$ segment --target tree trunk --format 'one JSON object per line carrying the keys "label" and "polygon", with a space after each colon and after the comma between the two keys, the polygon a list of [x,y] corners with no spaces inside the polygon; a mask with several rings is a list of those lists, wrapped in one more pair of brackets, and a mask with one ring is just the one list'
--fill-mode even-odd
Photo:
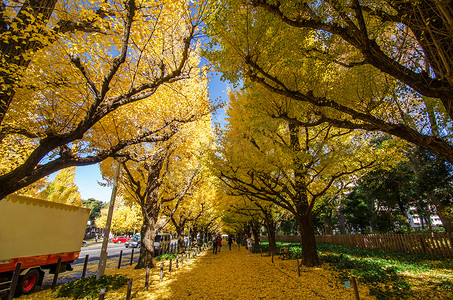
{"label": "tree trunk", "polygon": [[411,226],[408,220],[407,210],[405,210],[404,205],[400,196],[398,194],[397,196],[397,200],[398,206],[403,217],[404,217],[404,221],[406,228],[410,233],[411,231]]}
{"label": "tree trunk", "polygon": [[346,230],[344,212],[344,204],[342,203],[340,203],[340,205],[337,211],[338,221],[338,228],[340,232],[340,234],[346,234]]}
{"label": "tree trunk", "polygon": [[434,206],[435,206],[437,214],[439,217],[441,221],[444,228],[445,232],[449,233],[453,233],[453,220],[451,216],[453,212],[449,206],[445,205],[434,196],[436,195],[432,195],[430,199]]}
{"label": "tree trunk", "polygon": [[208,235],[205,227],[201,227],[200,233],[201,239],[201,243],[204,244],[208,239],[207,240],[208,236]]}
{"label": "tree trunk", "polygon": [[179,254],[184,253],[185,253],[186,250],[184,241],[183,228],[185,227],[175,227],[177,235],[177,243],[178,247],[177,251]]}
{"label": "tree trunk", "polygon": [[429,206],[426,212],[427,218],[427,224],[429,233],[432,233],[431,215],[431,213],[429,209]]}
{"label": "tree trunk", "polygon": [[424,217],[420,212],[419,215],[421,227],[422,230],[426,229],[425,228],[424,221]]}
{"label": "tree trunk", "polygon": [[297,218],[301,233],[302,260],[302,264],[305,266],[312,267],[318,265],[318,260],[316,244],[314,232],[314,218],[312,214],[308,213],[307,215],[301,215],[297,216]]}
{"label": "tree trunk", "polygon": [[144,216],[143,222],[141,230],[141,243],[140,254],[138,263],[134,268],[137,269],[149,267],[150,268],[154,267],[153,261],[154,253],[154,242],[156,234],[155,226],[155,222],[151,218]]}
{"label": "tree trunk", "polygon": [[275,253],[276,249],[276,225],[273,218],[271,214],[265,214],[264,220],[264,224],[266,228],[268,234],[269,250],[269,255],[271,255],[271,253]]}
{"label": "tree trunk", "polygon": [[198,229],[196,225],[193,225],[191,229],[191,243],[192,247],[196,247],[198,243],[197,244]]}
{"label": "tree trunk", "polygon": [[[28,53],[32,54],[38,49],[42,48],[44,44],[38,41],[34,34],[23,35],[24,30],[28,27],[46,25],[55,7],[57,0],[30,0],[24,2],[21,8],[18,12],[14,20],[16,27],[10,27],[8,31],[14,37],[7,42],[0,43],[0,49],[3,62],[0,73],[4,82],[0,90],[0,123],[1,125],[15,94],[15,90],[23,78],[23,74],[30,62],[32,58],[25,58],[24,54]],[[37,19],[39,15],[41,20]]]}
{"label": "tree trunk", "polygon": [[254,238],[254,248],[258,247],[260,244],[259,230],[258,226],[255,225],[257,224],[253,224],[251,227],[251,230],[253,234]]}
{"label": "tree trunk", "polygon": [[332,217],[332,209],[330,208],[328,212],[322,216],[324,224],[324,231],[326,235],[331,235],[333,234]]}
{"label": "tree trunk", "polygon": [[450,208],[446,207],[437,207],[437,213],[442,223],[446,233],[453,233],[453,223],[450,216],[449,217],[448,209]]}

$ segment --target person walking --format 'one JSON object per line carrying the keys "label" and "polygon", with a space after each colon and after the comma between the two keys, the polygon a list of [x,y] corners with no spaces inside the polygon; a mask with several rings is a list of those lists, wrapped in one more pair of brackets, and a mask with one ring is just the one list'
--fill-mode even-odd
{"label": "person walking", "polygon": [[252,242],[253,242],[251,237],[248,237],[246,241],[247,243],[248,252],[248,256],[251,257],[252,255],[252,245],[253,247]]}
{"label": "person walking", "polygon": [[222,243],[222,241],[220,236],[217,237],[217,242],[218,252],[220,252],[222,245],[221,241]]}
{"label": "person walking", "polygon": [[213,254],[217,254],[217,239],[215,236],[212,242],[213,252]]}
{"label": "person walking", "polygon": [[229,249],[231,252],[231,246],[233,242],[233,239],[231,235],[229,235],[228,240]]}

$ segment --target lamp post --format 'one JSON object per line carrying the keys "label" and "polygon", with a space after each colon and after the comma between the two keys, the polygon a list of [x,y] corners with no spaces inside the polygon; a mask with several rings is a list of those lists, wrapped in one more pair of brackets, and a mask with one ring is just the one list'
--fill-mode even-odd
{"label": "lamp post", "polygon": [[110,233],[111,223],[113,215],[113,212],[115,201],[117,189],[118,179],[120,171],[120,164],[118,161],[116,169],[114,181],[112,191],[106,223],[106,226],[104,232],[104,237],[99,260],[98,269],[96,275],[96,279],[98,280],[104,275],[105,267],[106,267],[107,253],[108,242]]}

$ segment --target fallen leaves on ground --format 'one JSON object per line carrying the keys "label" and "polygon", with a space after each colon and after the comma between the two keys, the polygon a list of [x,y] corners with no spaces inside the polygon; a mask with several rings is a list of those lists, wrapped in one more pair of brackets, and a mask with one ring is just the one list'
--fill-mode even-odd
{"label": "fallen leaves on ground", "polygon": [[[164,280],[159,280],[160,262],[156,262],[156,267],[150,271],[149,291],[145,290],[145,277],[146,271],[142,269],[136,270],[131,265],[120,269],[108,268],[105,273],[109,275],[120,274],[133,279],[132,299],[257,299],[355,299],[352,287],[348,289],[333,276],[330,271],[320,268],[311,268],[301,267],[301,277],[297,273],[297,265],[295,260],[282,260],[274,256],[274,263],[270,257],[254,254],[248,258],[246,249],[234,247],[231,251],[226,247],[222,247],[222,251],[216,254],[208,250],[185,262],[176,269],[173,260],[172,273],[168,271],[169,261],[164,262]],[[57,295],[50,290],[44,290],[20,299],[50,299]],[[125,299],[126,293],[126,287],[116,291],[108,292],[105,299]],[[359,284],[360,299],[376,299],[370,295],[367,287]]]}

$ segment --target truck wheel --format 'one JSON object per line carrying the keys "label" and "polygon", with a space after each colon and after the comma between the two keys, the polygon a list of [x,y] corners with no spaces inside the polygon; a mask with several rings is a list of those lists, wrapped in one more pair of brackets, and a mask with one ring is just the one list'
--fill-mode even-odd
{"label": "truck wheel", "polygon": [[20,294],[24,294],[26,295],[32,293],[33,291],[36,287],[39,281],[40,274],[38,270],[34,269],[30,269],[25,275],[20,277],[19,284],[20,285],[16,288]]}

